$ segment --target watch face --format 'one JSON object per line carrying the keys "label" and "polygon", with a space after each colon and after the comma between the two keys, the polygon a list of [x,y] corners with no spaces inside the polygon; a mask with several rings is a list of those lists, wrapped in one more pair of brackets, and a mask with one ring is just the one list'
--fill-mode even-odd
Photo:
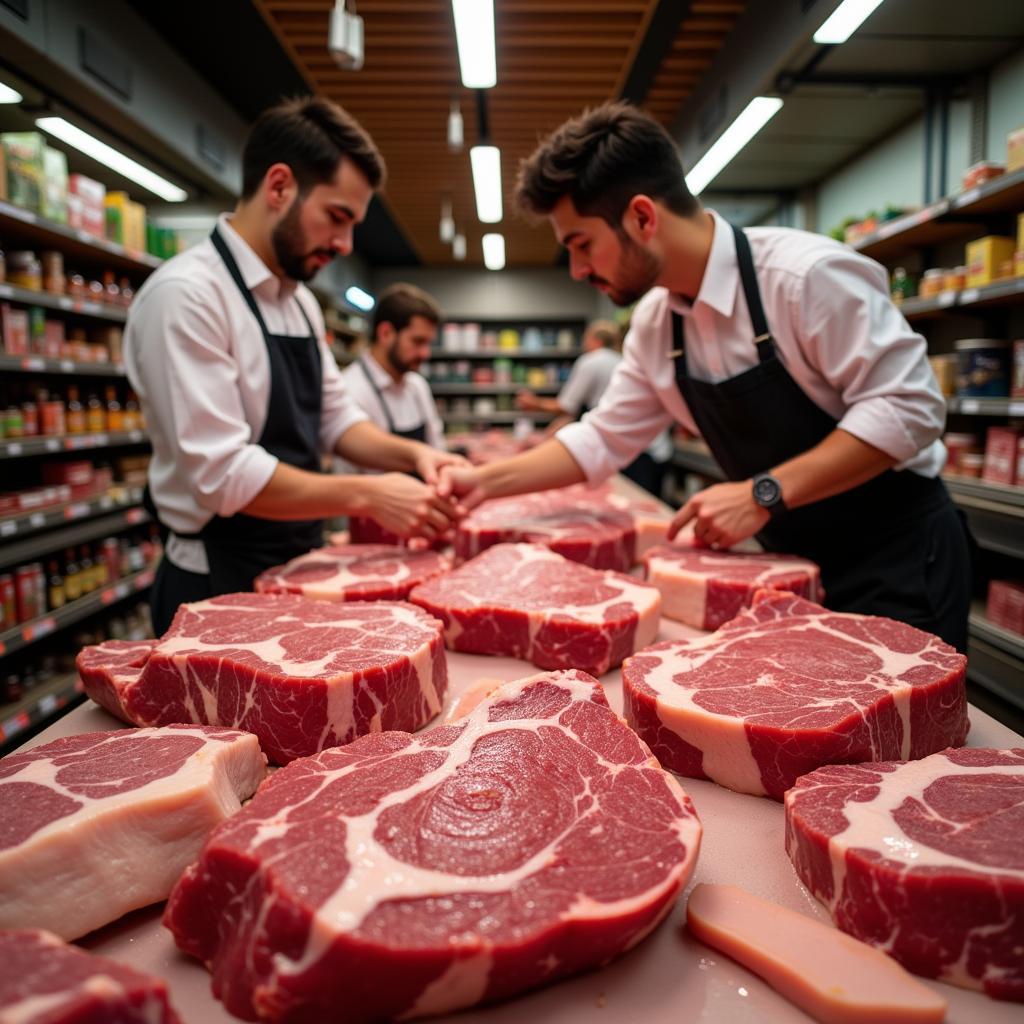
{"label": "watch face", "polygon": [[777,481],[770,477],[762,477],[755,482],[754,487],[754,496],[757,503],[763,506],[770,506],[779,500],[781,491],[780,486]]}

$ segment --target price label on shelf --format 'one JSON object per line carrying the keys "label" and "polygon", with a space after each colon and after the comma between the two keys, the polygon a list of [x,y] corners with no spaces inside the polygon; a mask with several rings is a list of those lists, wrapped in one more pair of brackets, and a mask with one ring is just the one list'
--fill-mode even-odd
{"label": "price label on shelf", "polygon": [[90,514],[90,507],[88,503],[84,502],[80,502],[67,506],[65,510],[65,517],[68,519],[73,519],[85,517]]}
{"label": "price label on shelf", "polygon": [[22,369],[30,371],[41,371],[45,370],[45,360],[37,357],[29,357],[22,360]]}
{"label": "price label on shelf", "polygon": [[1010,401],[1008,408],[1008,415],[1013,417],[1024,416],[1024,401]]}
{"label": "price label on shelf", "polygon": [[117,599],[119,600],[127,597],[130,592],[128,585],[122,583],[115,587],[113,592]]}
{"label": "price label on shelf", "polygon": [[981,195],[981,187],[976,187],[965,191],[960,194],[957,200],[957,205],[960,206],[968,205],[978,200]]}
{"label": "price label on shelf", "polygon": [[27,644],[53,633],[56,629],[56,620],[50,616],[25,627],[22,631],[22,635]]}
{"label": "price label on shelf", "polygon": [[952,306],[957,302],[958,292],[954,291],[945,291],[940,293],[937,299],[937,304],[939,308],[944,308]]}
{"label": "price label on shelf", "polygon": [[130,525],[136,525],[144,519],[146,514],[144,510],[136,508],[134,509],[129,509],[125,514],[126,522]]}
{"label": "price label on shelf", "polygon": [[38,708],[42,715],[46,715],[50,714],[59,707],[58,700],[55,694],[46,694],[38,701]]}
{"label": "price label on shelf", "polygon": [[979,401],[970,399],[961,399],[959,403],[960,411],[965,414],[976,414],[980,412],[981,406]]}
{"label": "price label on shelf", "polygon": [[60,308],[69,310],[74,308],[75,304],[73,298],[66,296],[60,296],[58,302]]}
{"label": "price label on shelf", "polygon": [[15,295],[14,290],[11,286],[4,284],[0,284],[0,297],[7,298],[11,298]]}
{"label": "price label on shelf", "polygon": [[40,528],[46,525],[46,517],[44,513],[36,512],[29,517],[29,522],[32,527]]}
{"label": "price label on shelf", "polygon": [[99,507],[105,510],[113,508],[115,503],[113,499],[110,495],[102,495],[99,500]]}
{"label": "price label on shelf", "polygon": [[959,292],[959,304],[964,305],[971,304],[977,301],[980,293],[978,288],[969,288]]}
{"label": "price label on shelf", "polygon": [[72,360],[62,359],[59,364],[62,372],[71,373],[75,371],[75,364]]}
{"label": "price label on shelf", "polygon": [[45,441],[44,447],[47,452],[56,452],[60,450],[60,441],[56,438],[47,438]]}
{"label": "price label on shelf", "polygon": [[22,454],[23,448],[21,444],[17,442],[10,442],[7,446],[6,451],[9,456],[17,456]]}
{"label": "price label on shelf", "polygon": [[17,532],[18,528],[17,522],[13,520],[8,520],[0,523],[0,537],[5,537],[13,535]]}
{"label": "price label on shelf", "polygon": [[0,733],[5,741],[24,730],[30,724],[29,717],[26,712],[22,712],[0,723]]}

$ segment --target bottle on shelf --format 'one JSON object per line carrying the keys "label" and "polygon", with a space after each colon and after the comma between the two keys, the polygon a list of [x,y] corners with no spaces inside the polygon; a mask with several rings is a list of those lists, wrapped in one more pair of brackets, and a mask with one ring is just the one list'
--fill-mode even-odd
{"label": "bottle on shelf", "polygon": [[77,386],[69,386],[68,391],[68,398],[66,418],[66,429],[68,434],[81,434],[86,433],[87,426],[86,413],[79,399],[79,392]]}
{"label": "bottle on shelf", "polygon": [[93,571],[96,588],[102,588],[110,581],[108,564],[103,555],[102,546],[98,546],[93,559]]}
{"label": "bottle on shelf", "polygon": [[107,429],[112,432],[125,430],[124,412],[117,397],[117,391],[115,385],[108,385],[105,390],[106,402],[106,421]]}
{"label": "bottle on shelf", "polygon": [[64,578],[60,572],[57,560],[50,560],[48,567],[49,572],[48,579],[48,603],[50,610],[55,610],[63,606],[66,602]]}
{"label": "bottle on shelf", "polygon": [[88,545],[82,545],[80,549],[79,562],[83,593],[88,594],[95,590],[97,586],[94,563],[91,557]]}
{"label": "bottle on shelf", "polygon": [[83,595],[81,571],[75,558],[74,548],[69,548],[66,553],[65,562],[65,596],[67,603],[76,600]]}
{"label": "bottle on shelf", "polygon": [[40,432],[40,427],[39,408],[37,403],[33,401],[27,401],[22,403],[21,407],[22,415],[22,426],[23,436],[28,437],[37,436]]}
{"label": "bottle on shelf", "polygon": [[130,305],[134,295],[134,291],[128,278],[122,277],[120,280],[120,288],[121,304],[126,307]]}
{"label": "bottle on shelf", "polygon": [[106,412],[103,405],[94,392],[89,394],[87,402],[86,422],[88,432],[93,433],[101,433],[107,428],[107,421]]}
{"label": "bottle on shelf", "polygon": [[108,270],[103,273],[104,300],[111,305],[121,305],[121,290],[117,282],[116,277],[113,271]]}
{"label": "bottle on shelf", "polygon": [[124,429],[129,431],[144,429],[144,421],[135,392],[130,390],[124,406]]}

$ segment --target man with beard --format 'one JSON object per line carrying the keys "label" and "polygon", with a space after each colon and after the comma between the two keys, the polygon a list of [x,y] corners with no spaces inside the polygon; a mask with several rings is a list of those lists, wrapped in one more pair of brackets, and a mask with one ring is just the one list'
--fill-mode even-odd
{"label": "man with beard", "polygon": [[[153,443],[147,501],[168,534],[151,599],[154,631],[164,633],[180,603],[250,588],[256,574],[322,544],[322,519],[341,514],[370,516],[397,535],[434,538],[449,528],[455,509],[434,488],[440,467],[457,459],[417,441],[387,434],[372,424],[347,394],[324,338],[323,316],[304,284],[337,255],[351,253],[354,226],[362,221],[385,172],[380,154],[362,127],[335,103],[318,97],[294,99],[267,111],[253,125],[243,151],[242,197],[231,215],[221,215],[211,237],[162,265],[146,282],[133,303],[126,328],[125,357],[130,381],[141,397]],[[324,475],[321,460],[330,453],[386,472],[379,476]]]}
{"label": "man with beard", "polygon": [[804,555],[819,563],[830,608],[893,617],[938,635],[961,650],[966,648],[970,577],[967,534],[938,475],[946,459],[941,436],[946,406],[926,360],[926,347],[890,300],[886,273],[878,264],[823,236],[784,228],[738,229],[702,206],[687,190],[677,148],[658,122],[626,104],[608,104],[569,121],[544,141],[521,168],[516,199],[525,213],[548,219],[560,243],[568,249],[571,276],[588,281],[621,306],[636,302],[623,359],[597,409],[531,452],[478,469],[451,468],[442,472],[441,493],[457,495],[468,508],[484,498],[605,478],[627,464],[671,421],[704,438],[729,481],[695,494],[673,520],[672,535],[692,520],[699,543],[725,549],[755,534],[765,548]]}

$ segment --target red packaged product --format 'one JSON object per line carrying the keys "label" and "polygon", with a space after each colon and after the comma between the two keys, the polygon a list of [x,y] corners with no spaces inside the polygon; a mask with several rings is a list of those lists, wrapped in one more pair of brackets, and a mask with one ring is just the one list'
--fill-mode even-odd
{"label": "red packaged product", "polygon": [[985,482],[1012,485],[1016,482],[1016,468],[1018,443],[1020,432],[1016,427],[990,427],[987,432],[982,478]]}
{"label": "red packaged product", "polygon": [[16,597],[14,578],[10,573],[0,574],[0,629],[8,629],[17,624]]}
{"label": "red packaged product", "polygon": [[41,612],[38,606],[38,590],[34,567],[30,565],[17,568],[14,573],[16,621],[20,623],[37,617]]}
{"label": "red packaged product", "polygon": [[74,460],[65,462],[53,463],[44,463],[42,467],[43,482],[50,485],[67,484],[73,487],[92,484],[94,473],[94,468],[92,463],[86,460]]}
{"label": "red packaged product", "polygon": [[1003,628],[1024,636],[1024,584],[1015,581],[1001,580],[992,580],[989,584],[987,603],[987,616],[991,622]]}

